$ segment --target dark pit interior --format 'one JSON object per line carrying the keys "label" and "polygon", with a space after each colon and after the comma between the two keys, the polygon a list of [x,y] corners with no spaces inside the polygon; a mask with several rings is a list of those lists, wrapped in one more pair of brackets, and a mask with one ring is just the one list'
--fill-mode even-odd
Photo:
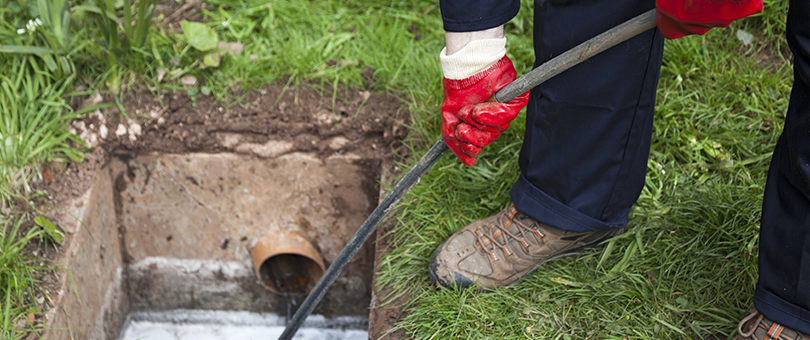
{"label": "dark pit interior", "polygon": [[302,255],[292,254],[280,254],[269,258],[262,263],[259,269],[260,277],[261,281],[266,285],[283,294],[299,297],[308,294],[322,276],[323,272],[315,261]]}

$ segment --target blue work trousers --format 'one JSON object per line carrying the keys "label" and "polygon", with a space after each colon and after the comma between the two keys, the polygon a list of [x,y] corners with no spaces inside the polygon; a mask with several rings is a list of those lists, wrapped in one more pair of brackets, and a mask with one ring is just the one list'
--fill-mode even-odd
{"label": "blue work trousers", "polygon": [[794,71],[794,80],[784,128],[773,154],[764,195],[760,236],[759,269],[759,279],[755,293],[755,307],[768,317],[788,327],[810,334],[810,2],[803,0],[791,0],[787,23],[786,39],[793,55]]}
{"label": "blue work trousers", "polygon": [[[517,208],[542,222],[572,231],[585,231],[625,227],[630,207],[636,202],[644,183],[652,132],[655,96],[665,39],[656,29],[641,34],[570,69],[532,90],[528,108],[525,136],[519,159],[521,175],[510,193]],[[784,129],[774,152],[764,197],[761,227],[759,268],[760,274],[755,295],[755,305],[766,316],[788,327],[810,334],[810,0],[791,0],[786,37],[794,58],[794,82]],[[537,66],[592,37],[654,7],[654,0],[615,1],[539,0],[535,4],[534,42]]]}

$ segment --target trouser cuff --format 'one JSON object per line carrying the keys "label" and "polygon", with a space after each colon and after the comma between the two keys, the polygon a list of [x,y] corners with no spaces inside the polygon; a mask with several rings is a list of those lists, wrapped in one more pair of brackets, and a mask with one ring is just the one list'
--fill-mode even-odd
{"label": "trouser cuff", "polygon": [[615,224],[609,224],[593,218],[567,206],[554,199],[532,184],[521,174],[518,180],[510,192],[512,200],[515,203],[516,209],[543,223],[565,230],[577,232],[584,232],[625,227],[627,221]]}
{"label": "trouser cuff", "polygon": [[758,285],[755,292],[754,299],[754,305],[761,313],[771,320],[784,326],[806,334],[810,334],[810,310],[806,309],[787,301],[766,289],[762,288]]}

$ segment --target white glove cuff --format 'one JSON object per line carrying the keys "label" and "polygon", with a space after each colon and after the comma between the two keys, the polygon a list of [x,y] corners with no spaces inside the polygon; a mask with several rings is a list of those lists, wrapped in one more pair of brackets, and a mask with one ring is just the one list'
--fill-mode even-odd
{"label": "white glove cuff", "polygon": [[446,47],[440,52],[440,59],[444,76],[449,79],[464,79],[474,75],[487,69],[506,55],[506,38],[499,38],[473,40],[468,43],[459,51],[451,55],[446,55]]}

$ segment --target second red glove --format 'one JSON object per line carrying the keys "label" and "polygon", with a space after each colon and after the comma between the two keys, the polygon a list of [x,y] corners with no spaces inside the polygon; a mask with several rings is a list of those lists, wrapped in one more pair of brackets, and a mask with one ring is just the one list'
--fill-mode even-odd
{"label": "second red glove", "polygon": [[733,21],[750,15],[763,10],[763,0],[656,0],[656,23],[663,36],[669,39],[674,39],[693,34],[704,34],[714,27],[726,27]]}
{"label": "second red glove", "polygon": [[521,109],[527,105],[529,95],[528,91],[520,95],[508,103],[484,102],[496,92],[516,79],[516,72],[510,59],[505,56],[486,70],[465,79],[443,79],[444,93],[444,99],[441,106],[442,116],[442,135],[445,142],[461,161],[468,166],[475,164],[477,155],[481,153],[483,147],[489,145],[505,131]]}

